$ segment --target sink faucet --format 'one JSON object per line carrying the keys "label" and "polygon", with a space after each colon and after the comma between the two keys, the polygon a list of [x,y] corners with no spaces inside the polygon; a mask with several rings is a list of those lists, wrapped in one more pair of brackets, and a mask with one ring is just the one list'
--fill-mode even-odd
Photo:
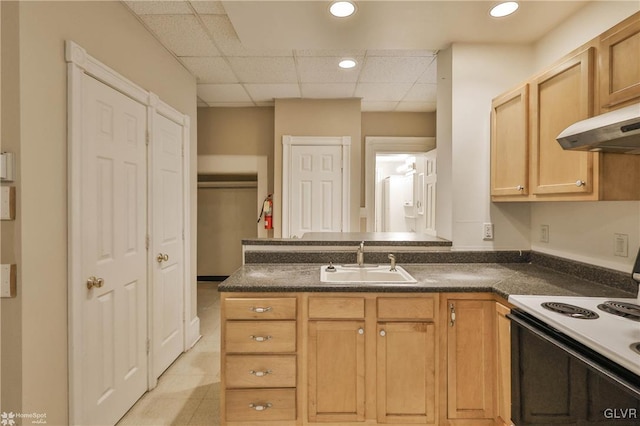
{"label": "sink faucet", "polygon": [[394,272],[397,271],[396,266],[396,258],[394,254],[389,254],[388,257],[390,260],[390,271]]}
{"label": "sink faucet", "polygon": [[364,264],[364,241],[362,241],[359,246],[358,250],[357,251],[357,265],[359,266],[363,266]]}

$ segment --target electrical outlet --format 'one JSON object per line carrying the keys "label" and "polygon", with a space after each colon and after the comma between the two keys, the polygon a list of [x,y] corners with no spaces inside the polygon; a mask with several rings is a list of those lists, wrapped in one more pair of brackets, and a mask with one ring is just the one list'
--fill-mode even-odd
{"label": "electrical outlet", "polygon": [[549,225],[540,225],[540,239],[539,237],[540,242],[547,243],[549,242]]}
{"label": "electrical outlet", "polygon": [[628,234],[619,234],[615,233],[614,236],[614,256],[624,257],[628,257]]}
{"label": "electrical outlet", "polygon": [[491,223],[484,223],[483,226],[483,240],[493,240],[494,236],[494,225]]}

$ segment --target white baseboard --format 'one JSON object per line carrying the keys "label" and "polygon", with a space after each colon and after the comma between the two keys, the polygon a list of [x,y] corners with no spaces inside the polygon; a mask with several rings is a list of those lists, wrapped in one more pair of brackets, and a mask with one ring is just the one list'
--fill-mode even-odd
{"label": "white baseboard", "polygon": [[197,316],[192,319],[188,327],[187,334],[186,346],[187,350],[191,349],[200,339],[202,337],[200,333],[200,320]]}

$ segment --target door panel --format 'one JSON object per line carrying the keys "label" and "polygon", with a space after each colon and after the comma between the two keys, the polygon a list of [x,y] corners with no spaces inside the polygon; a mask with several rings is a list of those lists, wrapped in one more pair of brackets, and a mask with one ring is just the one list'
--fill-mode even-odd
{"label": "door panel", "polygon": [[340,232],[342,228],[342,146],[316,146],[294,145],[291,149],[291,189],[289,210],[290,224],[290,235],[302,236],[305,232]]}
{"label": "door panel", "polygon": [[184,266],[183,253],[183,222],[182,207],[183,203],[182,168],[182,126],[156,113],[153,123],[152,165],[152,189],[153,209],[151,213],[152,227],[154,316],[153,329],[154,364],[153,369],[155,377],[159,377],[164,371],[184,350],[184,336],[183,319],[184,315],[183,270]]}
{"label": "door panel", "polygon": [[86,297],[83,303],[82,330],[83,424],[114,424],[147,389],[147,363],[146,348],[147,314],[147,255],[144,244],[146,232],[146,107],[90,77],[84,76],[83,81],[84,105],[81,200],[82,210],[82,276],[102,280],[86,290]]}

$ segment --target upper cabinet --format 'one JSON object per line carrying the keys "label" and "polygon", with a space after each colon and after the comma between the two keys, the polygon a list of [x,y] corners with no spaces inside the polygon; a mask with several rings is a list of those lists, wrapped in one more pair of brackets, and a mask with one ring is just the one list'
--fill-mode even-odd
{"label": "upper cabinet", "polygon": [[640,12],[632,16],[601,35],[599,40],[600,48],[598,66],[600,78],[600,104],[603,112],[615,108],[621,104],[640,100]]}
{"label": "upper cabinet", "polygon": [[594,187],[594,154],[586,152],[564,151],[555,139],[565,128],[574,123],[592,116],[593,106],[593,48],[589,48],[569,58],[533,80],[531,84],[531,108],[530,121],[532,141],[531,152],[531,183],[534,194],[592,194]]}
{"label": "upper cabinet", "polygon": [[510,197],[515,199],[528,197],[529,191],[529,128],[528,124],[529,110],[529,84],[525,84],[493,100],[491,116],[491,196]]}
{"label": "upper cabinet", "polygon": [[491,201],[587,201],[610,200],[640,200],[640,155],[631,155],[563,150],[555,138],[569,125],[597,114],[640,101],[640,16],[639,12],[569,54],[519,87],[495,98],[492,103],[491,134]]}

